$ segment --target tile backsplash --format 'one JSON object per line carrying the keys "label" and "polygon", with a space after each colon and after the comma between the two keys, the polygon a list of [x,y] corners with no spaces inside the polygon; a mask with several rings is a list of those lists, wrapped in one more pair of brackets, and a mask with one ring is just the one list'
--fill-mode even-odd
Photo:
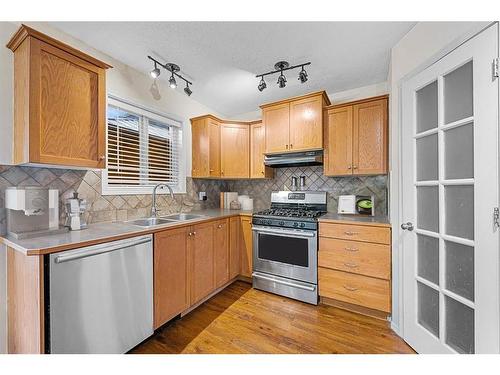
{"label": "tile backsplash", "polygon": [[[323,177],[323,166],[305,167],[277,168],[273,179],[259,180],[209,180],[186,178],[186,194],[176,194],[174,201],[167,195],[160,195],[158,199],[158,207],[161,213],[186,212],[194,209],[215,208],[219,206],[219,192],[224,191],[235,191],[241,194],[249,194],[254,200],[254,209],[259,210],[269,207],[271,191],[289,189],[291,185],[291,176],[306,176],[306,190],[328,191],[328,209],[336,212],[338,194],[352,194],[375,195],[376,214],[387,215],[387,176],[345,177]],[[91,223],[119,220],[126,220],[148,216],[151,204],[151,195],[101,195],[101,172],[97,170],[78,170],[15,166],[0,166],[0,234],[4,234],[6,229],[4,204],[5,190],[8,186],[43,186],[60,190],[60,218],[64,221],[63,202],[76,191],[88,202],[87,221]],[[208,200],[200,202],[197,195],[198,191],[206,191]]]}

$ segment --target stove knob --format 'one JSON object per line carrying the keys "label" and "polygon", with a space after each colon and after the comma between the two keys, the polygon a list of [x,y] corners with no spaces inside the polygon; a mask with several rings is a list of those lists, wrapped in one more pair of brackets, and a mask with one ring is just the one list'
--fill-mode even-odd
{"label": "stove knob", "polygon": [[284,221],[280,221],[279,224],[280,225],[284,226],[282,225],[284,225]]}
{"label": "stove knob", "polygon": [[300,225],[301,227],[305,227],[305,223],[301,223]]}
{"label": "stove knob", "polygon": [[296,223],[295,221],[293,225],[295,226],[293,227],[295,227],[299,226],[298,225],[297,221]]}

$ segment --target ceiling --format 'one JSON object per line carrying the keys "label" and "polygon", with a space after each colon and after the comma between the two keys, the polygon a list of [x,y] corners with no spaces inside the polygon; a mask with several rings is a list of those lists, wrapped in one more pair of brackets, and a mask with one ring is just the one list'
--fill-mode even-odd
{"label": "ceiling", "polygon": [[[329,92],[336,92],[386,81],[390,57],[390,49],[414,26],[413,22],[51,22],[55,27],[120,61],[147,74],[153,67],[146,55],[151,55],[163,62],[174,62],[181,66],[181,73],[193,81],[193,99],[229,117],[257,110],[260,104],[323,89]],[[309,79],[304,85],[297,80],[299,70],[286,71],[287,85],[281,89],[276,85],[277,75],[267,77],[267,88],[262,93],[257,90],[258,80],[254,75],[273,70],[274,63],[280,60],[287,60],[293,65],[309,61],[313,63],[307,68]],[[168,81],[168,73],[162,70],[161,80]]]}

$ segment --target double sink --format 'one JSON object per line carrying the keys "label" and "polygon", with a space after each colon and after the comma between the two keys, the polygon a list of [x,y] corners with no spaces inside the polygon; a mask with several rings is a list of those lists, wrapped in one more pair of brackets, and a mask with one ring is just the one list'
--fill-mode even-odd
{"label": "double sink", "polygon": [[126,221],[126,223],[142,227],[150,227],[167,224],[171,224],[182,221],[186,221],[204,218],[204,215],[184,213],[175,214],[159,217],[153,217]]}

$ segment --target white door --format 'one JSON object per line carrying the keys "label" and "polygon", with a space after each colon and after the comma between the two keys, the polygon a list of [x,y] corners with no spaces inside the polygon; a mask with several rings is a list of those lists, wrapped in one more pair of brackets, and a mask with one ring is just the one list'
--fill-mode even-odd
{"label": "white door", "polygon": [[500,353],[499,338],[499,234],[493,220],[494,208],[499,206],[498,149],[498,88],[498,78],[493,78],[492,67],[493,61],[498,55],[498,26],[494,25],[473,38],[403,84],[402,120],[402,211],[403,277],[404,338],[418,353]]}

